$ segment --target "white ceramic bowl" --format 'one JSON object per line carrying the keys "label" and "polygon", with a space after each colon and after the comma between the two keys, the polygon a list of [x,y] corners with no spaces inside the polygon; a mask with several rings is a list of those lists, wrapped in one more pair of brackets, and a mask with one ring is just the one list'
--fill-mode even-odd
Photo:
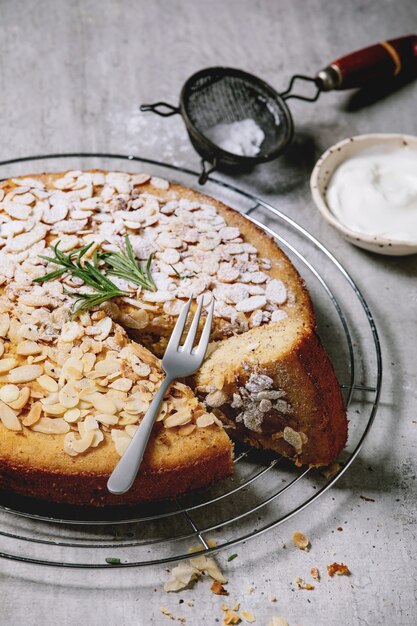
{"label": "white ceramic bowl", "polygon": [[417,253],[417,241],[403,241],[377,236],[368,235],[351,230],[340,222],[328,207],[326,199],[326,191],[331,177],[336,169],[342,162],[364,150],[381,144],[390,145],[394,148],[398,148],[409,145],[417,150],[417,137],[412,135],[394,134],[376,134],[360,135],[345,139],[330,147],[318,160],[312,172],[310,182],[312,197],[323,218],[334,227],[341,232],[348,241],[357,246],[384,255],[403,256]]}

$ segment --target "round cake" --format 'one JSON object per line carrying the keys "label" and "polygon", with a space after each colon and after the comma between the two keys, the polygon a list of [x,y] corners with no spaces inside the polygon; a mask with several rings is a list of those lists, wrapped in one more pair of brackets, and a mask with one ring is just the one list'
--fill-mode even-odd
{"label": "round cake", "polygon": [[[240,213],[200,193],[145,174],[96,171],[71,171],[10,179],[0,183],[0,443],[0,486],[19,493],[56,502],[88,505],[129,504],[169,497],[216,481],[232,472],[232,438],[282,453],[298,463],[319,466],[331,463],[346,443],[347,419],[333,368],[317,336],[310,298],[301,277],[278,246]],[[140,423],[164,374],[159,362],[183,304],[191,295],[202,298],[206,310],[215,299],[211,342],[204,365],[191,380],[173,383],[164,401],[137,478],[130,492],[117,497],[106,490],[107,479]]]}

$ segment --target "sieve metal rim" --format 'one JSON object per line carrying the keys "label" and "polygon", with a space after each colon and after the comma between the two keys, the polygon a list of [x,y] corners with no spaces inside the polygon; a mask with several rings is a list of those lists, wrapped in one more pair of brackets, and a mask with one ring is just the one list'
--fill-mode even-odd
{"label": "sieve metal rim", "polygon": [[[212,66],[198,71],[190,76],[184,84],[181,90],[179,108],[191,140],[194,139],[201,145],[206,148],[207,155],[211,155],[213,158],[220,157],[220,160],[230,163],[245,165],[254,165],[273,160],[282,153],[291,141],[294,133],[294,124],[290,110],[283,97],[268,83],[254,75],[239,69],[225,66]],[[217,74],[220,76],[234,76],[252,83],[255,87],[259,86],[260,90],[266,91],[271,97],[278,102],[284,115],[286,131],[285,138],[276,149],[265,155],[251,157],[239,155],[225,150],[214,143],[202,132],[198,128],[188,114],[187,103],[190,93],[191,86],[199,79],[212,74]]]}

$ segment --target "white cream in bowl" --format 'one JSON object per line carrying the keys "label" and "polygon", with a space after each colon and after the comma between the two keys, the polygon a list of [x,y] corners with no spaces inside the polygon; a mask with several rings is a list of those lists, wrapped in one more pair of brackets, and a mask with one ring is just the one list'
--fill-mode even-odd
{"label": "white cream in bowl", "polygon": [[386,135],[375,134],[358,136],[342,141],[326,151],[316,164],[311,177],[312,195],[323,217],[342,232],[347,239],[358,246],[384,254],[403,255],[417,253],[417,137],[390,134]]}

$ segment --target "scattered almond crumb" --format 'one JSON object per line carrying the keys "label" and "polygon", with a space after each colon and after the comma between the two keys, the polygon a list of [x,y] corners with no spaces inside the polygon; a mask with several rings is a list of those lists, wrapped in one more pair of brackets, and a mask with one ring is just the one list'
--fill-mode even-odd
{"label": "scattered almond crumb", "polygon": [[185,624],[186,623],[186,619],[183,617],[177,617],[177,621],[182,624]]}
{"label": "scattered almond crumb", "polygon": [[194,606],[194,602],[190,600],[190,601],[187,602],[187,604],[189,607],[193,607]]}
{"label": "scattered almond crumb", "polygon": [[227,609],[224,613],[223,623],[227,626],[230,625],[238,624],[242,621],[239,615],[233,611],[229,609]]}
{"label": "scattered almond crumb", "polygon": [[236,603],[230,608],[234,611],[238,611],[240,607],[240,604],[238,603]]}
{"label": "scattered almond crumb", "polygon": [[307,537],[300,531],[296,531],[293,533],[292,540],[293,542],[296,547],[302,550],[308,551],[310,547],[310,543]]}
{"label": "scattered almond crumb", "polygon": [[274,616],[269,624],[269,626],[288,626],[288,622],[286,621],[284,617],[276,617]]}
{"label": "scattered almond crumb", "polygon": [[253,586],[249,586],[247,589],[247,593],[251,594],[252,592],[253,594],[254,588]]}
{"label": "scattered almond crumb", "polygon": [[301,577],[297,576],[294,581],[298,589],[309,590],[314,590],[315,587],[309,583],[306,583]]}
{"label": "scattered almond crumb", "polygon": [[322,475],[326,478],[329,478],[336,474],[341,468],[342,466],[338,463],[333,463],[326,468],[322,471]]}
{"label": "scattered almond crumb", "polygon": [[228,592],[219,581],[215,580],[214,580],[210,588],[213,593],[217,595],[228,595]]}
{"label": "scattered almond crumb", "polygon": [[171,612],[166,609],[162,607],[160,607],[160,611],[171,620],[175,620],[175,618]]}
{"label": "scattered almond crumb", "polygon": [[328,575],[332,578],[335,574],[340,576],[344,575],[347,576],[351,574],[350,570],[349,570],[348,566],[342,563],[338,563],[334,562],[333,564],[327,566]]}
{"label": "scattered almond crumb", "polygon": [[365,501],[370,502],[375,502],[375,499],[371,498],[361,495],[360,494],[360,498]]}
{"label": "scattered almond crumb", "polygon": [[276,596],[271,596],[269,599],[271,603],[273,603],[277,602],[277,600]]}
{"label": "scattered almond crumb", "polygon": [[312,578],[317,581],[320,581],[320,575],[319,571],[317,567],[312,567],[310,571]]}
{"label": "scattered almond crumb", "polygon": [[246,622],[250,623],[254,623],[256,620],[255,616],[251,613],[247,611],[243,611],[242,610],[241,615]]}

